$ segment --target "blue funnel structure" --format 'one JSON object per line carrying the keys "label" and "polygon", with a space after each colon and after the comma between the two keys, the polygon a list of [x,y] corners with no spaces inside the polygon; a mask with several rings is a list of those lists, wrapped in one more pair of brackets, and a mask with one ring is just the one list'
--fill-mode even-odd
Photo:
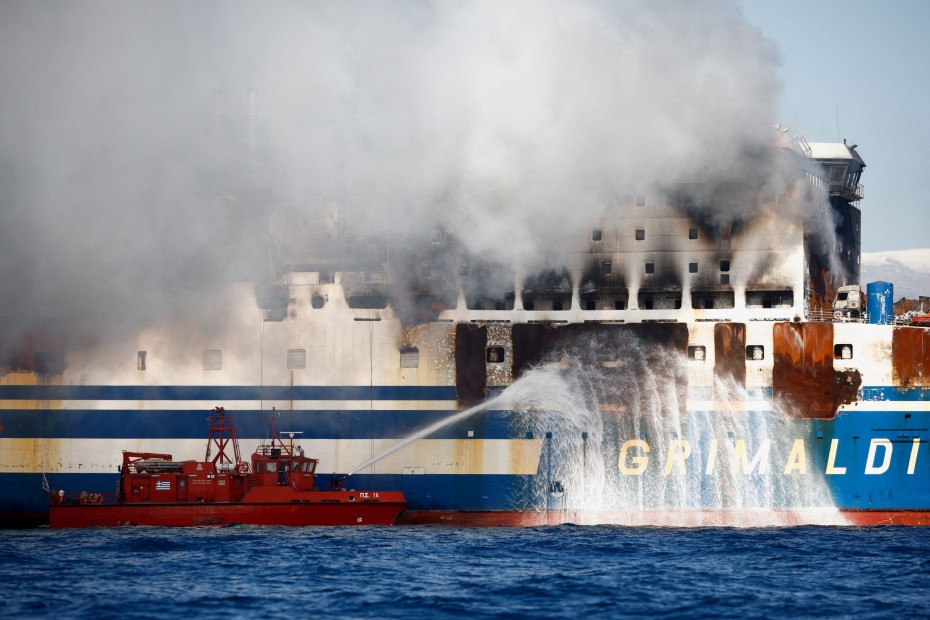
{"label": "blue funnel structure", "polygon": [[867,284],[867,300],[868,322],[874,324],[892,324],[894,320],[893,301],[893,284],[888,282],[880,281]]}

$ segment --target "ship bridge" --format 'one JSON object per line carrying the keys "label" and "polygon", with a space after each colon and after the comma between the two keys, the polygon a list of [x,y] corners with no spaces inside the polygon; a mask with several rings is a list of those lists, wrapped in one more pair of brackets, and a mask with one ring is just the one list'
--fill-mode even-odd
{"label": "ship bridge", "polygon": [[848,145],[845,140],[842,144],[838,143],[809,143],[811,151],[809,156],[819,162],[825,171],[825,180],[831,198],[840,198],[854,204],[863,198],[863,189],[859,182],[863,170],[866,165],[856,150],[857,145]]}

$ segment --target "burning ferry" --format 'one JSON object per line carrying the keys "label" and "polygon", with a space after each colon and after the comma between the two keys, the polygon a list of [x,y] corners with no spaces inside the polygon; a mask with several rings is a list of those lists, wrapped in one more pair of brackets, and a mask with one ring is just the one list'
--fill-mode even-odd
{"label": "burning ferry", "polygon": [[807,142],[778,132],[774,156],[793,181],[755,183],[724,216],[709,217],[707,206],[722,195],[700,178],[668,186],[614,187],[604,216],[570,244],[573,250],[536,257],[528,267],[504,264],[458,245],[454,230],[438,229],[420,243],[399,243],[351,232],[339,223],[339,206],[328,204],[316,219],[270,218],[267,270],[257,280],[225,284],[203,294],[214,306],[215,330],[192,333],[149,326],[104,349],[77,347],[48,335],[28,341],[2,371],[0,384],[0,517],[6,525],[38,523],[48,519],[43,475],[54,488],[117,488],[123,450],[193,456],[200,447],[204,412],[220,401],[236,411],[240,441],[247,451],[257,449],[272,414],[286,427],[308,429],[300,444],[319,459],[317,486],[324,487],[334,474],[350,472],[346,486],[402,492],[408,505],[401,522],[465,524],[619,523],[687,525],[821,522],[861,524],[930,523],[930,330],[893,323],[891,284],[859,282],[863,161],[854,145]]}

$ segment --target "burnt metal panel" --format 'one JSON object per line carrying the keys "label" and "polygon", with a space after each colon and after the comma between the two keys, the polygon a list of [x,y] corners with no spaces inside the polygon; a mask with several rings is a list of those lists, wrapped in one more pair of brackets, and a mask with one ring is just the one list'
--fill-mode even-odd
{"label": "burnt metal panel", "polygon": [[[531,324],[517,324],[513,326],[512,335],[514,361],[513,370],[515,379],[533,367],[543,362],[556,362],[579,367],[586,373],[602,407],[617,411],[633,411],[646,404],[639,399],[655,397],[640,388],[646,377],[666,395],[675,394],[675,399],[665,402],[666,407],[675,402],[679,415],[684,413],[687,400],[687,371],[685,362],[688,343],[688,327],[682,323],[659,323],[615,324],[586,323],[561,325]],[[667,415],[674,415],[673,411],[666,410]]]}
{"label": "burnt metal panel", "polygon": [[714,329],[715,362],[714,371],[715,378],[723,379],[730,378],[738,385],[745,388],[746,378],[745,348],[746,344],[746,325],[742,323],[716,323]]}
{"label": "burnt metal panel", "polygon": [[840,404],[855,402],[861,382],[861,375],[858,370],[834,370],[833,365],[833,325],[829,323],[776,323],[773,327],[773,398],[795,417],[808,418],[832,418]]}
{"label": "burnt metal panel", "polygon": [[631,352],[628,345],[634,341],[644,350],[652,348],[668,349],[686,354],[688,342],[688,325],[681,323],[650,323],[616,324],[585,323],[581,324],[514,324],[512,334],[514,360],[513,365],[514,379],[518,378],[527,370],[542,361],[555,350],[559,349],[576,356],[591,360],[615,350],[620,361]]}
{"label": "burnt metal panel", "polygon": [[484,399],[487,382],[486,349],[488,340],[487,327],[473,324],[458,323],[456,327],[455,356],[456,366],[456,385],[459,404],[463,406],[471,406],[480,402]]}
{"label": "burnt metal panel", "polygon": [[893,384],[900,387],[930,386],[930,330],[913,327],[898,327],[893,330],[892,342]]}

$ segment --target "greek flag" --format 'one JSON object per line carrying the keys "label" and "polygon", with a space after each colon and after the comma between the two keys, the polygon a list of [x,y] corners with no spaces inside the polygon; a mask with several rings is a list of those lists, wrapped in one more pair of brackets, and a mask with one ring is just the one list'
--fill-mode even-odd
{"label": "greek flag", "polygon": [[156,482],[156,490],[171,490],[171,484],[169,480],[161,480]]}

